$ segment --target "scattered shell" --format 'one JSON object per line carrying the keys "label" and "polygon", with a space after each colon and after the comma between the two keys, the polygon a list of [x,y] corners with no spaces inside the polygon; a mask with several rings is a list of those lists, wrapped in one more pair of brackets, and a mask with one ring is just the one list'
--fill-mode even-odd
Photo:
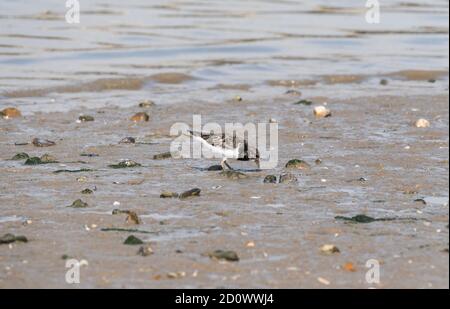
{"label": "scattered shell", "polygon": [[332,283],[328,280],[324,278],[320,277],[317,278],[318,282],[320,282],[322,284],[327,285],[327,286],[331,284]]}
{"label": "scattered shell", "polygon": [[331,117],[330,116],[332,115],[330,110],[324,106],[318,106],[314,108],[314,115],[319,118]]}
{"label": "scattered shell", "polygon": [[243,100],[243,98],[239,96],[235,96],[234,99],[234,101],[238,102],[242,102]]}
{"label": "scattered shell", "polygon": [[276,123],[277,123],[277,120],[273,118],[270,118],[269,121],[269,123],[273,123],[271,124]]}
{"label": "scattered shell", "polygon": [[78,120],[81,122],[91,122],[95,120],[94,117],[87,115],[83,115],[79,116]]}
{"label": "scattered shell", "polygon": [[148,122],[150,118],[148,114],[144,112],[140,112],[131,117],[131,121],[136,122]]}
{"label": "scattered shell", "polygon": [[134,144],[136,143],[136,139],[132,137],[126,137],[122,139],[119,143],[120,144]]}
{"label": "scattered shell", "polygon": [[117,164],[109,165],[110,168],[118,169],[127,168],[141,167],[141,164],[138,163],[134,161],[130,160],[126,160],[122,161]]}
{"label": "scattered shell", "polygon": [[245,179],[249,177],[248,176],[240,172],[231,170],[221,171],[220,175],[227,177],[228,179],[235,180]]}
{"label": "scattered shell", "polygon": [[185,199],[187,198],[200,196],[201,190],[202,189],[197,188],[193,188],[195,189],[192,189],[183,193],[178,197],[181,199]]}
{"label": "scattered shell", "polygon": [[141,246],[138,251],[137,254],[144,257],[152,255],[154,253],[153,249],[149,246]]}
{"label": "scattered shell", "polygon": [[281,175],[279,181],[280,184],[285,184],[294,183],[298,182],[298,180],[293,174],[287,173]]}
{"label": "scattered shell", "polygon": [[80,199],[77,200],[72,203],[73,204],[67,207],[76,208],[87,208],[88,206],[88,204],[84,202]]}
{"label": "scattered shell", "polygon": [[249,248],[254,248],[256,246],[254,242],[253,241],[249,241],[248,243],[247,241],[246,247]]}
{"label": "scattered shell", "polygon": [[264,182],[265,183],[277,183],[277,177],[273,175],[269,175],[265,177]]}
{"label": "scattered shell", "polygon": [[0,112],[0,116],[5,119],[17,118],[22,116],[20,111],[18,109],[14,108],[6,108],[1,111]]}
{"label": "scattered shell", "polygon": [[28,241],[28,239],[24,236],[16,236],[12,234],[6,234],[1,237],[0,238],[0,244],[10,244],[16,242],[22,242],[27,243]]}
{"label": "scattered shell", "polygon": [[159,160],[168,159],[172,158],[172,156],[171,152],[167,152],[159,154],[153,156],[154,161],[155,160]]}
{"label": "scattered shell", "polygon": [[328,254],[340,253],[340,252],[339,248],[334,245],[326,244],[327,245],[323,245],[320,250],[321,250],[321,252]]}
{"label": "scattered shell", "polygon": [[285,167],[288,168],[293,168],[303,170],[309,170],[311,167],[306,161],[297,159],[293,159],[288,162]]}
{"label": "scattered shell", "polygon": [[124,242],[125,245],[141,245],[145,243],[140,239],[134,236],[135,235],[130,235]]}
{"label": "scattered shell", "polygon": [[28,159],[29,157],[30,156],[26,153],[19,153],[17,154],[11,158],[11,160],[15,160],[15,161]]}
{"label": "scattered shell", "polygon": [[156,105],[153,101],[149,100],[144,100],[140,102],[138,106],[141,108],[148,108],[152,107]]}
{"label": "scattered shell", "polygon": [[56,145],[56,143],[52,141],[44,139],[36,138],[35,137],[32,141],[32,144],[37,147],[48,147]]}
{"label": "scattered shell", "polygon": [[168,273],[167,274],[167,278],[172,279],[177,279],[182,278],[186,276],[186,273],[184,272],[170,272]]}
{"label": "scattered shell", "polygon": [[430,122],[428,120],[424,119],[419,119],[415,122],[415,126],[418,128],[426,128],[430,127]]}
{"label": "scattered shell", "polygon": [[349,272],[355,272],[356,270],[356,269],[353,263],[349,262],[347,264],[346,262],[343,266],[343,269]]}
{"label": "scattered shell", "polygon": [[235,262],[239,261],[239,258],[236,252],[232,251],[217,250],[212,252],[207,253],[208,256],[213,259],[231,261],[231,262]]}
{"label": "scattered shell", "polygon": [[161,193],[160,198],[178,198],[179,196],[179,194],[174,192],[165,191]]}

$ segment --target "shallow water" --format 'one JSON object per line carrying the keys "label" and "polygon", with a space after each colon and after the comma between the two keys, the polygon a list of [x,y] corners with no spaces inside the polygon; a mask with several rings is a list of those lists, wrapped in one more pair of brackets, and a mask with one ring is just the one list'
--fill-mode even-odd
{"label": "shallow water", "polygon": [[[364,1],[339,1],[330,6],[329,1],[126,1],[81,1],[81,25],[64,23],[64,2],[44,0],[30,4],[26,1],[0,1],[0,107],[17,106],[25,117],[0,121],[0,234],[26,235],[30,241],[26,244],[0,245],[0,287],[66,287],[64,254],[90,262],[82,272],[82,287],[240,287],[326,287],[317,278],[329,279],[331,288],[449,288],[448,252],[449,118],[448,95],[448,1],[392,1],[382,6],[381,25],[366,24]],[[271,171],[255,172],[253,164],[235,165],[247,171],[248,179],[231,180],[204,169],[219,162],[212,160],[152,160],[153,155],[170,150],[169,128],[176,122],[192,123],[192,114],[201,114],[204,122],[265,122],[274,117],[279,123],[279,165]],[[267,174],[279,175],[289,171],[283,167],[292,158],[304,159],[313,166],[310,171],[292,171],[300,182],[288,185],[262,183]],[[138,248],[122,245],[129,233],[101,231],[111,227],[138,229],[151,234],[135,234],[151,244],[156,254],[145,258],[135,255]],[[26,167],[23,161],[8,160],[20,151],[37,157],[50,152],[61,163]],[[150,122],[134,124],[130,119],[141,99],[155,100],[156,106],[149,108]],[[216,249],[235,250],[241,259],[239,263],[217,263],[203,254]],[[314,105],[327,102],[334,116],[315,120],[310,106],[292,104],[302,98],[312,100]],[[372,286],[365,281],[366,260],[379,259],[382,271],[381,282]],[[358,214],[402,220],[355,224],[335,220],[336,216],[353,216]],[[185,200],[159,198],[163,190],[182,192],[196,187],[201,188],[201,197]],[[124,216],[110,214],[116,208],[135,210],[144,222],[138,226],[126,224]],[[129,158],[142,164],[141,168],[114,171],[107,166]],[[56,141],[55,147],[41,148],[16,143],[29,143],[35,136]],[[321,245],[336,244],[342,253],[331,256],[320,253]],[[55,170],[89,168],[92,172],[54,175]],[[412,124],[420,117],[431,121],[430,129],[416,129]],[[90,205],[87,209],[66,208],[79,197]],[[81,113],[95,116],[95,122],[76,123]],[[136,145],[117,144],[126,136],[137,137]],[[185,278],[169,279],[167,272],[186,272]],[[343,264],[350,262],[356,266],[356,272],[344,271]],[[98,189],[90,196],[79,194],[85,187]],[[302,96],[286,95],[288,88],[302,91]],[[97,153],[99,157],[81,157],[80,153]],[[387,79],[387,85],[380,85],[380,79]],[[320,157],[322,164],[313,164]]]}

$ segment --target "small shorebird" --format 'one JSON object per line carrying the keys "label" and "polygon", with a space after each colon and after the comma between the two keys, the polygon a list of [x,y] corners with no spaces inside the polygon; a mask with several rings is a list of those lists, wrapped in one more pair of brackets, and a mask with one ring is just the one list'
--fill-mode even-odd
{"label": "small shorebird", "polygon": [[227,161],[229,159],[234,159],[240,161],[255,161],[255,162],[260,170],[260,156],[258,148],[254,147],[250,147],[247,139],[240,139],[235,134],[232,136],[228,136],[224,134],[199,133],[191,131],[188,131],[190,137],[199,142],[207,149],[213,153],[216,157],[222,157],[221,164],[223,170],[229,169],[234,170]]}

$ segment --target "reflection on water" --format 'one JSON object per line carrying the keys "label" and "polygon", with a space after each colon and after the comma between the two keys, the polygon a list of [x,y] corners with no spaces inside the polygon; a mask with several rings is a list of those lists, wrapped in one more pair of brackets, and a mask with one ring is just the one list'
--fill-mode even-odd
{"label": "reflection on water", "polygon": [[[15,93],[12,98],[48,95],[49,91],[28,91],[50,88],[54,92],[89,92],[106,89],[86,88],[72,86],[101,78],[145,78],[155,74],[169,72],[182,72],[198,78],[190,86],[162,87],[149,83],[142,84],[144,93],[161,96],[176,89],[192,97],[198,96],[199,89],[206,89],[221,84],[249,84],[256,88],[274,80],[301,80],[314,79],[318,76],[340,74],[368,75],[385,74],[401,70],[420,69],[445,71],[441,78],[446,79],[448,67],[448,1],[391,1],[387,4],[382,4],[381,23],[377,25],[365,23],[365,1],[335,1],[332,6],[328,1],[266,1],[260,0],[238,1],[213,1],[199,0],[187,2],[154,0],[150,1],[81,1],[81,21],[79,25],[65,23],[65,2],[55,0],[23,1],[1,1],[0,7],[0,94]],[[2,101],[1,106],[10,103],[29,105],[31,98],[18,101]],[[363,90],[357,89],[342,89],[341,95],[348,96],[348,92]],[[312,95],[316,91],[327,91],[327,89],[311,87]],[[398,87],[397,92],[411,91]],[[87,98],[95,102],[95,95]]]}

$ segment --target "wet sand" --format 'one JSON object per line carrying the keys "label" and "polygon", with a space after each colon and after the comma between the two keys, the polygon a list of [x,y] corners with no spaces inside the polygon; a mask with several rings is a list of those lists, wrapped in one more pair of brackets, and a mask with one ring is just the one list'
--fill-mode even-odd
{"label": "wet sand", "polygon": [[[0,120],[0,237],[7,233],[27,236],[28,243],[0,244],[0,288],[449,288],[448,221],[449,180],[448,3],[433,1],[426,5],[410,5],[395,1],[385,9],[385,22],[375,29],[363,22],[363,9],[352,3],[336,7],[319,4],[286,2],[275,4],[256,0],[231,4],[203,2],[143,4],[136,0],[126,6],[116,3],[106,6],[95,0],[84,9],[84,27],[73,27],[61,22],[61,9],[44,1],[31,9],[18,4],[1,4],[11,10],[0,16],[0,25],[13,24],[16,32],[0,26],[0,108],[18,107],[24,117]],[[206,168],[219,162],[212,160],[167,159],[155,160],[153,156],[170,150],[169,128],[176,122],[192,123],[192,115],[201,113],[203,122],[263,123],[275,118],[279,124],[279,164],[275,170],[254,171],[255,165],[230,162],[249,177],[234,181]],[[70,285],[65,282],[67,257],[89,262],[81,268],[81,285]],[[31,166],[9,159],[22,151],[35,158],[50,153],[59,163]],[[366,262],[372,258],[381,262],[380,284],[366,283]],[[239,262],[217,262],[204,254],[216,250],[233,250],[239,255]],[[145,257],[137,254],[139,247],[122,244],[132,234],[150,245],[155,253]],[[200,187],[201,195],[184,200],[159,198],[163,191],[182,192]],[[292,172],[299,182],[290,184],[265,184],[265,176]],[[127,215],[112,215],[113,209],[134,210],[143,222],[139,225],[124,222]],[[309,170],[288,170],[284,166],[291,159],[303,159],[312,166]],[[333,115],[329,118],[315,119],[312,108],[326,102]],[[353,223],[335,218],[363,214],[379,220],[369,223]],[[127,158],[143,166],[119,170],[108,167]],[[56,141],[56,146],[41,148],[30,144],[35,137]],[[137,112],[148,112],[150,121],[136,124],[129,120]],[[338,246],[340,253],[324,254],[320,248],[327,243]],[[89,203],[87,208],[68,208],[77,198]],[[432,125],[428,128],[416,128],[413,123],[423,117]],[[93,122],[76,122],[81,114],[95,117]],[[154,100],[155,106],[145,108],[137,106],[143,100]],[[136,137],[136,144],[119,144],[123,137]],[[112,228],[139,229],[134,232],[105,231]],[[79,174],[55,171],[89,169]],[[303,99],[311,101],[312,105],[294,104]],[[34,26],[38,21],[44,30],[36,31]],[[94,194],[80,194],[89,187]]]}

